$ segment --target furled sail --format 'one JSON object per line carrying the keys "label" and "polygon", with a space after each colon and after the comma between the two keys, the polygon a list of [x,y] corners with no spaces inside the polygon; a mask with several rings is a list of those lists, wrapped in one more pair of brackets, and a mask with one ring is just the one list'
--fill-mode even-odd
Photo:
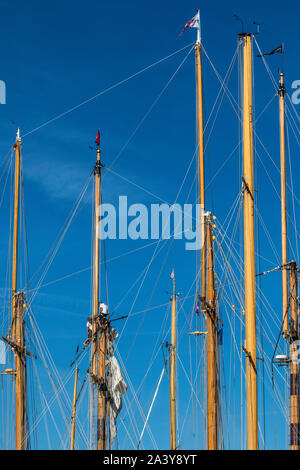
{"label": "furled sail", "polygon": [[126,393],[127,389],[127,385],[125,381],[119,364],[114,354],[112,343],[114,338],[116,338],[117,334],[113,327],[111,333],[108,343],[108,353],[109,357],[108,362],[107,388],[108,390],[107,413],[109,419],[110,431],[110,448],[112,448],[113,442],[116,436],[117,432],[116,422],[118,414],[119,414],[122,408],[122,396]]}

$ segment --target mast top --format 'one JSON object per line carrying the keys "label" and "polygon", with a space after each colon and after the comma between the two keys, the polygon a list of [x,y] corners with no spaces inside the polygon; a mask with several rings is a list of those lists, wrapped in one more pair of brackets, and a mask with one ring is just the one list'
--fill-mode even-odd
{"label": "mast top", "polygon": [[188,28],[196,28],[197,30],[197,38],[196,45],[200,45],[201,41],[201,37],[200,18],[200,10],[197,10],[196,15],[186,23],[182,31],[179,36],[181,36],[187,27]]}
{"label": "mast top", "polygon": [[280,96],[284,97],[285,93],[284,80],[284,74],[283,72],[279,72],[280,79],[279,84],[279,93],[278,91],[279,96]]}
{"label": "mast top", "polygon": [[100,129],[98,129],[96,138],[95,142],[97,147],[96,149],[97,157],[96,167],[94,168],[98,167],[98,169],[97,174],[102,166],[101,161],[101,157],[100,140]]}
{"label": "mast top", "polygon": [[197,37],[196,44],[201,44],[201,31],[200,14],[200,10],[197,10],[196,18],[197,20]]}
{"label": "mast top", "polygon": [[241,38],[244,37],[252,37],[253,35],[253,33],[250,33],[242,32],[237,35]]}
{"label": "mast top", "polygon": [[17,128],[16,135],[16,142],[21,142],[20,133],[20,128]]}
{"label": "mast top", "polygon": [[176,298],[173,296],[176,296],[175,291],[175,274],[174,267],[170,276],[171,281],[172,279],[173,287],[173,294],[172,298]]}

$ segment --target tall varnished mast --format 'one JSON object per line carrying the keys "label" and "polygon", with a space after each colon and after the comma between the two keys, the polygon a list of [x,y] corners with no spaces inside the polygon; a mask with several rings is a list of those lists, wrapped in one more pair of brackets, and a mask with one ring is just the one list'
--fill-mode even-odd
{"label": "tall varnished mast", "polygon": [[201,47],[200,17],[200,12],[198,11],[198,16],[197,39],[195,48],[196,58],[197,95],[197,99],[198,141],[198,159],[199,181],[200,200],[201,210],[201,218],[200,220],[201,226],[201,297],[205,299],[206,295],[206,259],[205,236],[205,182],[204,159],[204,138],[203,97],[202,74]]}
{"label": "tall varnished mast", "polygon": [[201,311],[206,313],[207,325],[207,445],[209,450],[216,450],[218,446],[217,407],[217,380],[216,357],[217,351],[216,328],[215,299],[214,274],[213,257],[212,230],[212,224],[211,215],[207,220],[205,209],[205,173],[204,150],[204,133],[203,100],[202,70],[201,49],[200,13],[198,10],[198,17],[197,40],[195,48],[196,52],[197,101],[198,133],[198,159],[199,181],[199,197],[201,208],[201,307]]}
{"label": "tall varnished mast", "polygon": [[18,243],[19,221],[19,210],[20,188],[20,168],[21,146],[20,131],[18,128],[16,142],[14,146],[15,152],[15,164],[14,187],[14,203],[13,236],[13,248],[12,271],[12,341],[15,342],[15,336],[16,326],[15,322],[16,316],[16,309],[17,277],[18,255]]}
{"label": "tall varnished mast", "polygon": [[209,450],[216,450],[218,446],[217,407],[217,376],[216,359],[217,349],[216,326],[215,301],[214,271],[213,260],[212,225],[211,215],[207,220],[205,209],[205,173],[204,150],[204,132],[203,99],[202,72],[201,49],[200,13],[198,10],[199,25],[198,26],[196,48],[197,103],[198,125],[198,160],[200,201],[201,209],[201,308],[202,312],[206,312],[207,326],[207,445]]}
{"label": "tall varnished mast", "polygon": [[[92,378],[93,382],[97,387],[97,426],[96,424],[97,433],[96,438],[98,450],[105,450],[106,446],[106,391],[105,387],[106,381],[106,368],[105,364],[106,356],[106,336],[105,329],[102,324],[100,330],[98,321],[99,317],[99,290],[100,268],[100,234],[99,230],[100,218],[101,192],[101,150],[97,147],[97,157],[96,164],[94,169],[95,187],[94,214],[94,242],[93,265],[93,305],[92,328]],[[97,140],[97,145],[100,145],[100,137],[98,132]]]}
{"label": "tall varnished mast", "polygon": [[24,331],[24,316],[25,298],[23,293],[17,291],[18,261],[18,244],[19,222],[20,177],[21,144],[20,133],[18,128],[16,142],[14,147],[15,151],[15,168],[14,191],[14,215],[13,238],[12,284],[12,311],[11,340],[10,345],[14,353],[15,369],[15,434],[16,450],[27,450],[26,426],[27,420],[27,402],[26,379],[26,353]]}
{"label": "tall varnished mast", "polygon": [[282,308],[283,322],[282,329],[284,338],[288,338],[288,281],[287,258],[287,227],[286,204],[286,171],[285,148],[285,97],[284,78],[284,74],[280,72],[280,84],[278,93],[279,99],[279,108],[280,130],[280,157],[281,179],[281,226],[282,248]]}
{"label": "tall varnished mast", "polygon": [[298,306],[298,283],[297,266],[295,261],[288,263],[287,258],[287,234],[286,191],[286,170],[285,147],[285,98],[284,75],[281,71],[280,75],[279,98],[280,145],[281,190],[281,222],[282,244],[282,310],[283,318],[282,327],[283,337],[289,340],[290,360],[289,364],[290,366],[290,450],[300,450],[299,405],[299,367],[298,363],[292,360],[294,351],[293,342],[298,340],[299,333],[298,328],[298,319],[299,315]]}
{"label": "tall varnished mast", "polygon": [[241,33],[240,38],[242,43],[243,53],[243,146],[244,168],[243,185],[244,213],[244,272],[245,294],[245,320],[246,340],[244,349],[246,354],[246,386],[247,408],[247,446],[250,451],[258,449],[257,393],[257,363],[256,340],[256,309],[255,286],[255,250],[254,227],[254,190],[253,167],[253,120],[252,97],[252,35],[247,33]]}

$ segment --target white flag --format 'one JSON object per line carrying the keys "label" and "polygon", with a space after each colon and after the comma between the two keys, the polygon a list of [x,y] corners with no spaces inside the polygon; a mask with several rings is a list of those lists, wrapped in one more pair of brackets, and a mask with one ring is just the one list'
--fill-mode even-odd
{"label": "white flag", "polygon": [[200,11],[198,11],[194,17],[190,20],[187,22],[182,31],[180,34],[180,36],[181,36],[186,28],[196,28],[200,29]]}

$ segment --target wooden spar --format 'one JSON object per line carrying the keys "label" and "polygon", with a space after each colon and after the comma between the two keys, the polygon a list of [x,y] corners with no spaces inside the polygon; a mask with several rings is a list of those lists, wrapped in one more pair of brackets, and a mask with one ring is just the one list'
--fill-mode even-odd
{"label": "wooden spar", "polygon": [[200,35],[198,29],[198,37],[195,48],[196,54],[196,66],[197,88],[197,98],[198,138],[198,158],[199,180],[200,201],[201,213],[201,217],[200,221],[201,227],[201,298],[206,298],[206,265],[205,230],[205,183],[204,160],[204,152],[203,109],[203,98],[202,75],[201,46]]}
{"label": "wooden spar", "polygon": [[[282,312],[283,316],[282,327],[282,331],[284,339],[289,339],[290,359],[293,353],[293,342],[298,339],[298,289],[297,266],[294,261],[287,263],[287,227],[286,204],[286,171],[285,148],[285,97],[284,74],[280,72],[279,101],[280,133],[280,156],[281,178],[281,223],[282,245]],[[299,405],[299,366],[296,361],[290,360],[290,450],[300,450]],[[288,269],[289,271],[289,282],[288,279]]]}
{"label": "wooden spar", "polygon": [[218,420],[217,403],[217,343],[216,314],[214,272],[212,224],[212,219],[209,213],[206,218],[207,230],[207,296],[206,301],[208,305],[206,309],[207,339],[207,446],[208,450],[218,450],[218,428],[217,424]]}
{"label": "wooden spar", "polygon": [[73,400],[72,419],[71,417],[72,422],[71,437],[71,450],[74,450],[75,448],[75,434],[76,418],[76,414],[77,394],[77,389],[78,371],[78,367],[76,364],[75,374],[74,385]]}
{"label": "wooden spar", "polygon": [[[97,322],[99,298],[99,248],[98,225],[98,216],[97,216],[100,203],[100,176],[101,166],[98,171],[98,167],[100,158],[100,155],[97,151],[97,159],[94,171],[94,229],[93,252],[93,294],[92,327],[92,335],[91,358],[91,369],[90,373],[93,385],[95,385],[95,377],[97,377],[97,353],[98,345]],[[91,410],[93,426],[94,424],[94,392],[92,389],[91,397],[92,397]]]}
{"label": "wooden spar", "polygon": [[244,271],[245,293],[245,319],[246,341],[245,347],[246,355],[246,386],[247,408],[247,446],[249,450],[254,450],[258,449],[258,431],[257,408],[257,363],[256,340],[255,275],[255,250],[254,227],[254,193],[253,170],[253,127],[252,104],[252,34],[242,33],[240,36],[243,46],[243,140],[244,174],[243,180],[244,186],[243,196],[244,202]]}
{"label": "wooden spar", "polygon": [[175,451],[177,447],[176,442],[176,302],[175,279],[175,275],[173,270],[173,287],[172,302],[171,325],[171,334],[170,357],[170,449]]}
{"label": "wooden spar", "polygon": [[97,368],[98,364],[97,357],[98,344],[97,325],[97,321],[99,305],[99,251],[100,247],[99,234],[99,213],[101,201],[101,153],[100,149],[97,149],[97,159],[94,171],[95,182],[94,207],[94,239],[93,262],[93,303],[92,326],[92,374],[97,377]]}
{"label": "wooden spar", "polygon": [[13,342],[15,342],[15,333],[16,327],[15,323],[16,313],[16,304],[17,282],[17,275],[18,253],[18,243],[19,221],[19,208],[20,186],[20,168],[21,146],[20,132],[18,128],[16,142],[14,146],[15,152],[15,165],[14,188],[14,205],[13,246],[12,273],[12,330],[11,337]]}
{"label": "wooden spar", "polygon": [[27,419],[26,360],[26,353],[24,331],[24,302],[25,298],[22,292],[17,292],[18,256],[19,213],[20,185],[20,171],[21,145],[20,132],[18,128],[16,142],[14,146],[15,152],[15,166],[14,189],[13,248],[12,273],[12,312],[11,335],[12,343],[17,346],[12,348],[14,352],[15,370],[15,440],[16,450],[23,450],[27,449],[26,427]]}
{"label": "wooden spar", "polygon": [[102,323],[100,332],[98,327],[99,311],[99,289],[100,267],[100,235],[99,231],[101,196],[101,150],[97,148],[97,161],[94,169],[95,183],[94,224],[94,246],[93,269],[93,301],[92,332],[93,337],[92,344],[92,378],[94,383],[97,387],[97,433],[96,437],[97,445],[97,450],[106,450],[106,392],[105,388],[106,378],[106,333],[105,328]]}
{"label": "wooden spar", "polygon": [[217,382],[216,359],[216,346],[215,309],[215,293],[214,282],[213,259],[212,230],[211,215],[206,229],[207,220],[205,210],[205,175],[204,152],[203,95],[201,49],[200,28],[199,24],[196,48],[197,103],[198,123],[198,153],[199,183],[201,214],[201,311],[206,311],[207,315],[207,444],[209,450],[216,450],[218,446],[217,411]]}
{"label": "wooden spar", "polygon": [[279,107],[280,129],[280,156],[281,178],[281,226],[282,248],[282,313],[283,317],[282,330],[284,339],[288,337],[288,273],[286,265],[287,265],[287,229],[286,206],[286,172],[285,149],[285,97],[284,78],[284,74],[280,72],[280,85],[278,94],[279,96]]}
{"label": "wooden spar", "polygon": [[292,261],[289,266],[289,294],[290,316],[290,329],[289,333],[290,345],[290,450],[300,450],[300,441],[299,410],[300,412],[299,403],[299,373],[298,354],[296,360],[292,360],[294,350],[293,343],[294,341],[298,340],[298,318],[299,314],[298,309],[298,290],[297,267],[296,262]]}

